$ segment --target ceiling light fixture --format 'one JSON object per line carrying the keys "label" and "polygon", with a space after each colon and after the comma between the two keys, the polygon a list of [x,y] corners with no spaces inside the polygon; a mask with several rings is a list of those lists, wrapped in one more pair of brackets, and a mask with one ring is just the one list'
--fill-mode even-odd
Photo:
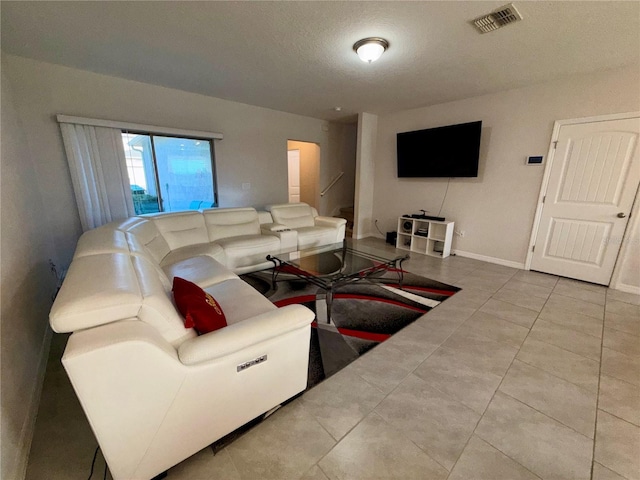
{"label": "ceiling light fixture", "polygon": [[362,61],[370,63],[380,58],[380,57],[389,46],[388,41],[382,38],[376,37],[370,37],[358,41],[353,45],[353,49]]}

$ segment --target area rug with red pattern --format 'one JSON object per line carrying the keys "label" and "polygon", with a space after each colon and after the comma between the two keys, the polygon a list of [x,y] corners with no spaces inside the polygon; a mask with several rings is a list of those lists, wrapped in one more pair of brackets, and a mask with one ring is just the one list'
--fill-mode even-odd
{"label": "area rug with red pattern", "polygon": [[293,275],[280,275],[273,289],[271,270],[242,275],[242,279],[258,290],[278,307],[295,303],[304,305],[316,313],[311,335],[308,389],[343,368],[364,353],[378,345],[459,291],[459,288],[407,272],[390,269],[366,278],[335,287],[330,305],[330,319],[327,314],[326,292],[321,288]]}

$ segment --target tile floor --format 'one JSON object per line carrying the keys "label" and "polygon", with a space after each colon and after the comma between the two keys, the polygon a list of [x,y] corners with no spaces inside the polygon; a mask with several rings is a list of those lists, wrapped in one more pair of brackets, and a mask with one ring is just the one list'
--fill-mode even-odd
{"label": "tile floor", "polygon": [[[485,479],[489,480],[546,479],[640,479],[640,297],[589,284],[457,257],[440,260],[416,254],[404,264],[408,271],[462,287],[462,291],[337,374],[284,407],[216,455],[208,447],[170,470],[168,479],[248,479],[345,479]],[[87,479],[96,443],[59,361],[66,337],[54,336],[27,473],[27,479]],[[358,241],[359,248],[394,252],[380,240]],[[102,478],[103,460],[98,457],[96,478]]]}

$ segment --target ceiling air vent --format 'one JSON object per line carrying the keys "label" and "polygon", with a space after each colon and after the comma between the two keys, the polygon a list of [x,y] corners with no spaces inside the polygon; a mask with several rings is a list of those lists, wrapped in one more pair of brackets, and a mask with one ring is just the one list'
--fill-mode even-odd
{"label": "ceiling air vent", "polygon": [[513,4],[508,4],[488,14],[473,20],[473,23],[481,33],[487,33],[498,29],[508,24],[522,20],[522,17]]}

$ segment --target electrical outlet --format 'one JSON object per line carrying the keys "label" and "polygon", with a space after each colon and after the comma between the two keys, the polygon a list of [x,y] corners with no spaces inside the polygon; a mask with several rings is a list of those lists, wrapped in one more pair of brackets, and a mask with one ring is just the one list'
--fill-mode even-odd
{"label": "electrical outlet", "polygon": [[247,183],[242,183],[242,190],[250,190],[251,188],[251,183],[245,182]]}
{"label": "electrical outlet", "polygon": [[461,230],[457,230],[454,232],[456,236],[463,237],[465,236],[465,231]]}

